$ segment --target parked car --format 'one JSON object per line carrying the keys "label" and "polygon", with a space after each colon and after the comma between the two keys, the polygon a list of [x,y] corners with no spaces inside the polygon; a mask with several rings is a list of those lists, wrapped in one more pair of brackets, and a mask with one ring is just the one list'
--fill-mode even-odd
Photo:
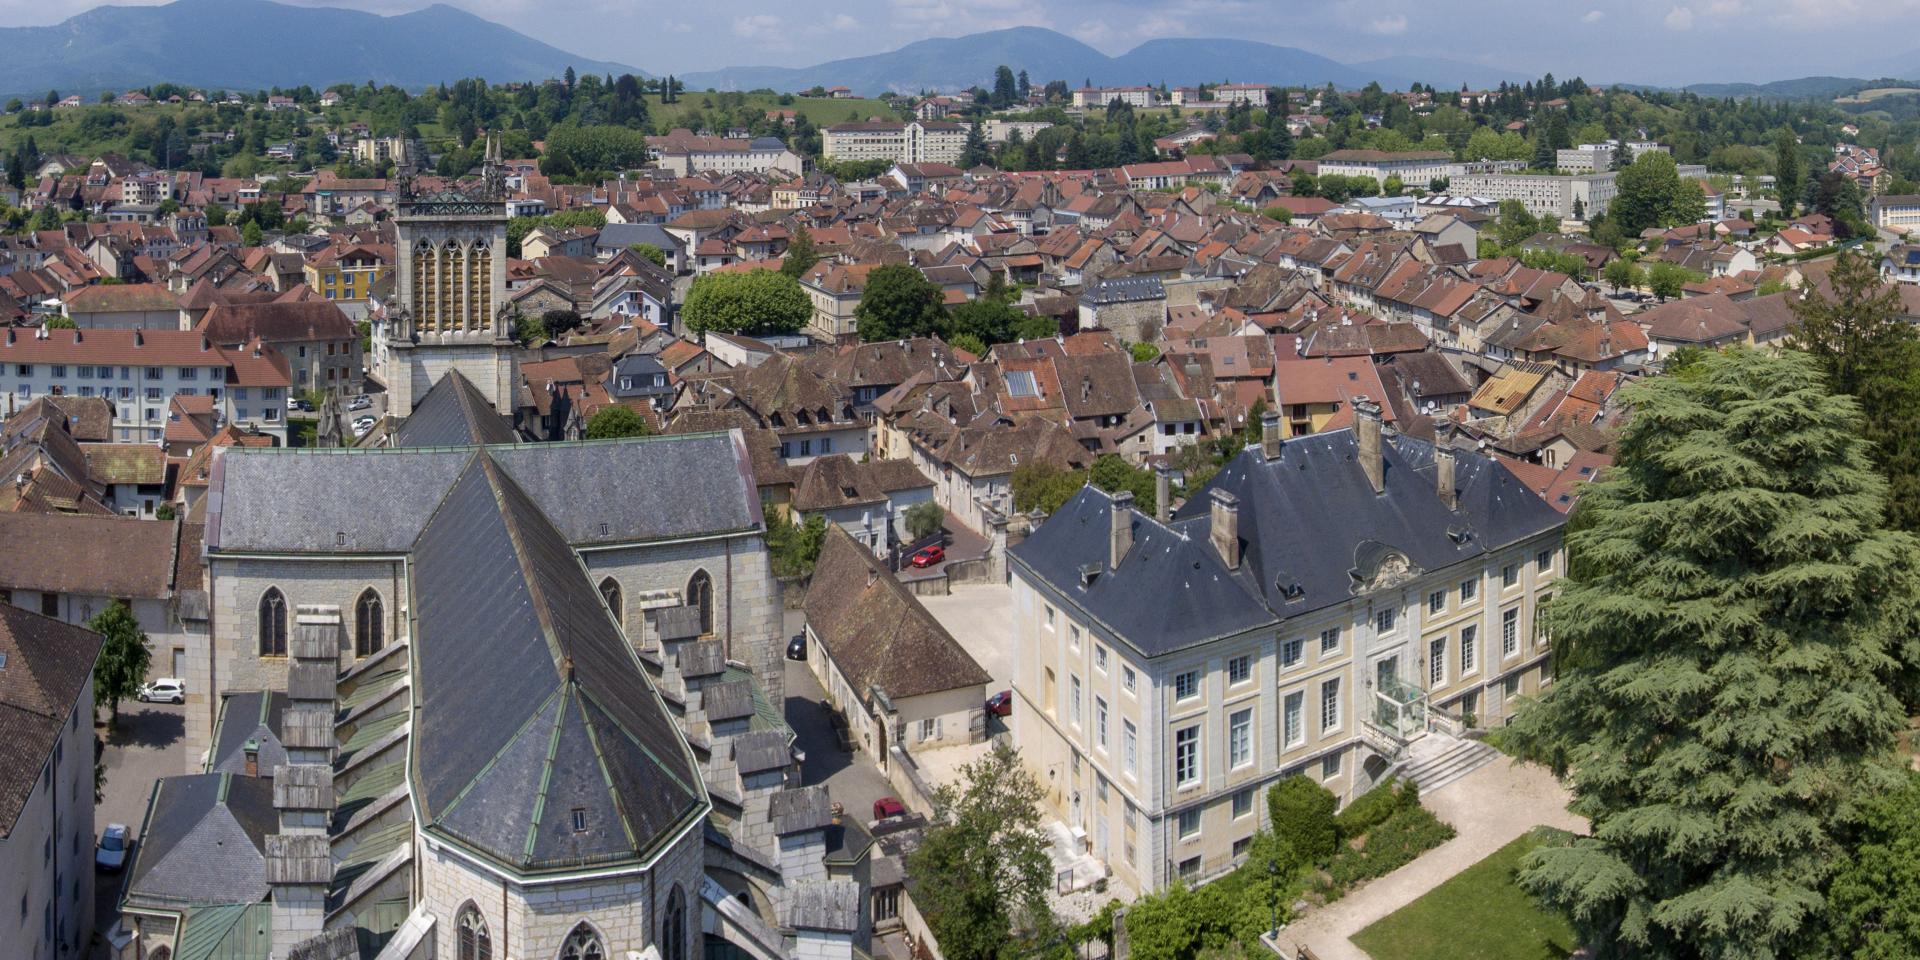
{"label": "parked car", "polygon": [[985,702],[985,709],[988,714],[1003,717],[1009,716],[1012,709],[1011,690],[1002,690],[990,696]]}
{"label": "parked car", "polygon": [[139,702],[167,702],[177,704],[184,704],[184,682],[177,678],[158,678],[138,687],[136,695]]}
{"label": "parked car", "polygon": [[346,408],[350,411],[354,411],[370,409],[373,405],[370,397],[366,395],[355,396],[348,404]]}
{"label": "parked car", "polygon": [[286,409],[290,411],[310,411],[312,408],[311,404],[303,398],[290,396],[286,402]]}
{"label": "parked car", "polygon": [[882,820],[905,815],[907,811],[903,803],[895,797],[889,796],[875,801],[873,806],[874,820]]}
{"label": "parked car", "polygon": [[786,658],[795,661],[804,661],[808,658],[805,634],[795,634],[790,640],[786,650]]}
{"label": "parked car", "polygon": [[98,843],[95,859],[97,868],[109,872],[118,872],[124,867],[129,847],[129,830],[126,825],[118,823],[110,823],[105,829]]}
{"label": "parked car", "polygon": [[363,435],[372,429],[376,420],[370,416],[363,416],[353,421],[353,428],[356,436]]}
{"label": "parked car", "polygon": [[910,565],[917,568],[923,568],[935,565],[944,560],[944,548],[938,545],[932,545],[923,548],[911,556]]}

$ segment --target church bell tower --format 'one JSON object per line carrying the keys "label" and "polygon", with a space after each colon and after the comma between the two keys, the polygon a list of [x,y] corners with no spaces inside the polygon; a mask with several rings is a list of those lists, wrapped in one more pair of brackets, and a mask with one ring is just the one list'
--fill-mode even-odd
{"label": "church bell tower", "polygon": [[404,418],[435,383],[453,369],[462,373],[504,415],[511,415],[518,378],[515,348],[506,300],[506,191],[498,141],[489,135],[480,183],[451,186],[436,192],[418,192],[410,169],[397,174],[396,259],[396,307],[389,312],[383,380],[389,390],[389,411]]}

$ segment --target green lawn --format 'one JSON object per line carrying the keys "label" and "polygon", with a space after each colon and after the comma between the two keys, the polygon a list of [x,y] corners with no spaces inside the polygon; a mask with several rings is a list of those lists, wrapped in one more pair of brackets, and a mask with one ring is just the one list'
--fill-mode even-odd
{"label": "green lawn", "polygon": [[1371,925],[1353,937],[1353,942],[1376,960],[1564,960],[1574,949],[1573,934],[1564,920],[1542,910],[1513,880],[1522,856],[1551,837],[1537,830],[1516,840],[1396,912]]}

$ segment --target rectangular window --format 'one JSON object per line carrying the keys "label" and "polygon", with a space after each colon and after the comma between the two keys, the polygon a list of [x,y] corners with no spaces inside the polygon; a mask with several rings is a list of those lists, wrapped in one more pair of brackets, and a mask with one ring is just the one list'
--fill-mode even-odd
{"label": "rectangular window", "polygon": [[1445,684],[1446,674],[1445,666],[1446,656],[1446,642],[1444,637],[1431,640],[1429,646],[1429,683],[1430,689],[1437,689]]}
{"label": "rectangular window", "polygon": [[1188,839],[1196,836],[1200,833],[1201,825],[1201,810],[1196,807],[1178,812],[1177,818],[1177,829],[1179,838]]}
{"label": "rectangular window", "polygon": [[1507,564],[1502,569],[1502,587],[1509,589],[1517,585],[1518,581],[1518,564]]}
{"label": "rectangular window", "polygon": [[1196,725],[1177,730],[1175,735],[1174,758],[1174,770],[1176,786],[1184,787],[1197,784],[1200,778],[1199,755],[1200,728]]}
{"label": "rectangular window", "polygon": [[1538,552],[1535,559],[1537,571],[1542,573],[1550,571],[1552,567],[1553,551],[1550,549]]}
{"label": "rectangular window", "polygon": [[1108,707],[1104,698],[1096,696],[1094,700],[1095,712],[1095,735],[1097,748],[1104,753],[1108,748],[1107,730],[1108,726]]}
{"label": "rectangular window", "polygon": [[1197,671],[1187,671],[1176,675],[1174,684],[1176,701],[1183,701],[1191,699],[1198,695],[1199,675]]}
{"label": "rectangular window", "polygon": [[1052,630],[1055,628],[1055,609],[1049,605],[1044,607],[1044,624],[1047,629]]}
{"label": "rectangular window", "polygon": [[1228,765],[1230,769],[1242,768],[1252,762],[1251,726],[1252,720],[1252,712],[1250,708],[1232,713],[1228,721]]}
{"label": "rectangular window", "polygon": [[938,717],[924,718],[920,721],[919,734],[919,740],[924,742],[938,739],[940,730],[940,722]]}
{"label": "rectangular window", "polygon": [[1299,666],[1303,662],[1304,644],[1304,639],[1295,639],[1281,642],[1280,653],[1281,669],[1285,670]]}
{"label": "rectangular window", "polygon": [[1507,676],[1503,681],[1503,699],[1509,701],[1515,698],[1519,692],[1519,685],[1520,677],[1518,673]]}
{"label": "rectangular window", "polygon": [[1463,606],[1473,601],[1476,595],[1477,589],[1477,580],[1469,579],[1461,582],[1459,586],[1459,592],[1460,602]]}
{"label": "rectangular window", "polygon": [[1238,819],[1251,815],[1253,811],[1253,804],[1255,791],[1253,787],[1249,787],[1233,793],[1231,803],[1232,817]]}
{"label": "rectangular window", "polygon": [[1296,691],[1285,694],[1283,716],[1285,747],[1290,749],[1302,745],[1305,739],[1304,722],[1304,691]]}
{"label": "rectangular window", "polygon": [[828,454],[832,452],[832,438],[831,437],[821,438],[820,443],[819,452],[823,455]]}
{"label": "rectangular window", "polygon": [[1182,860],[1177,867],[1179,877],[1184,880],[1192,880],[1197,878],[1200,872],[1201,858],[1197,856]]}
{"label": "rectangular window", "polygon": [[1511,608],[1502,612],[1502,621],[1501,626],[1502,636],[1501,641],[1503,657],[1512,657],[1518,653],[1518,641],[1517,624],[1518,608]]}
{"label": "rectangular window", "polygon": [[1342,766],[1342,754],[1334,753],[1323,758],[1321,765],[1321,777],[1323,781],[1334,779],[1340,775]]}
{"label": "rectangular window", "polygon": [[159,367],[147,367],[145,374],[146,378],[151,379],[159,379],[163,377],[163,368]]}
{"label": "rectangular window", "polygon": [[1472,673],[1477,669],[1476,659],[1477,653],[1476,649],[1477,627],[1473,625],[1463,626],[1460,635],[1460,670],[1463,675]]}
{"label": "rectangular window", "polygon": [[1251,655],[1241,655],[1229,659],[1227,664],[1228,670],[1228,681],[1231,686],[1247,682],[1251,679]]}
{"label": "rectangular window", "polygon": [[1375,628],[1377,634],[1388,634],[1394,631],[1396,610],[1389,608],[1380,610],[1375,612]]}
{"label": "rectangular window", "polygon": [[1429,614],[1438,614],[1443,612],[1445,608],[1446,595],[1446,591],[1434,591],[1429,595],[1428,602]]}
{"label": "rectangular window", "polygon": [[1070,675],[1069,686],[1069,705],[1071,713],[1070,722],[1075,727],[1080,727],[1081,701],[1081,681],[1077,675]]}
{"label": "rectangular window", "polygon": [[1137,685],[1137,678],[1134,670],[1130,667],[1123,667],[1123,691],[1130,695],[1135,694]]}
{"label": "rectangular window", "polygon": [[1094,661],[1095,669],[1105,675],[1108,671],[1108,660],[1109,656],[1108,649],[1102,645],[1096,644],[1094,652]]}
{"label": "rectangular window", "polygon": [[56,364],[51,366],[51,377],[57,379],[63,379],[66,375],[66,365]]}
{"label": "rectangular window", "polygon": [[18,364],[16,368],[17,375],[23,377],[33,376],[34,366],[30,364]]}
{"label": "rectangular window", "polygon": [[1322,631],[1320,635],[1320,651],[1323,657],[1330,654],[1338,653],[1341,645],[1341,627],[1335,626]]}
{"label": "rectangular window", "polygon": [[1321,705],[1320,728],[1323,733],[1340,729],[1340,678],[1335,677],[1324,681],[1321,685]]}
{"label": "rectangular window", "polygon": [[192,380],[197,379],[199,371],[197,367],[187,367],[183,366],[178,368],[178,378],[182,380]]}
{"label": "rectangular window", "polygon": [[1122,724],[1123,730],[1123,771],[1131,777],[1136,772],[1137,756],[1137,731],[1132,721],[1123,718]]}

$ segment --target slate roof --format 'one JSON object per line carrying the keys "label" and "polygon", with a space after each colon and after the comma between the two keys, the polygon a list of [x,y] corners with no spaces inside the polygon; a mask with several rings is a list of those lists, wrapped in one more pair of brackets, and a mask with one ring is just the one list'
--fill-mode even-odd
{"label": "slate roof", "polygon": [[864,701],[877,685],[895,702],[921,695],[986,684],[992,678],[902,584],[838,525],[830,525],[816,567],[805,610],[807,624],[857,695]]}
{"label": "slate roof", "polygon": [[[101,637],[91,631],[9,605],[0,605],[0,839],[9,838],[83,692],[101,648]],[[84,762],[84,758],[70,758],[68,762]]]}
{"label": "slate roof", "polygon": [[126,895],[129,901],[146,901],[173,906],[192,904],[252,904],[268,897],[264,849],[265,836],[278,831],[278,817],[272,803],[272,779],[209,773],[161,778],[149,804],[141,843],[137,846]]}
{"label": "slate roof", "polygon": [[518,872],[538,873],[645,860],[682,825],[705,814],[707,803],[698,769],[665,708],[569,544],[491,451],[481,451],[465,465],[412,551],[418,628],[414,638],[417,723],[410,743],[413,792],[423,827]]}
{"label": "slate roof", "polygon": [[[218,450],[209,489],[206,542],[212,552],[256,551],[275,553],[406,553],[478,447],[348,450],[228,447]],[[570,544],[641,542],[753,529],[760,524],[759,502],[743,442],[733,433],[703,433],[620,439],[485,447],[487,455],[536,501]],[[284,492],[303,490],[301,510],[287,511]],[[702,496],[684,496],[687,489],[700,489]]]}
{"label": "slate roof", "polygon": [[512,444],[519,439],[507,421],[464,375],[455,370],[440,378],[420,400],[393,436],[393,447],[440,447],[482,444]]}
{"label": "slate roof", "polygon": [[[1566,519],[1496,462],[1473,452],[1455,453],[1459,510],[1447,510],[1437,496],[1430,443],[1402,435],[1383,441],[1384,493],[1374,495],[1358,462],[1354,433],[1342,429],[1286,441],[1279,458],[1268,462],[1256,448],[1242,452],[1164,525],[1133,510],[1134,544],[1117,569],[1108,570],[1111,495],[1087,486],[1011,552],[1016,564],[1141,651],[1152,657],[1278,622],[1345,601],[1386,551],[1398,551],[1422,571],[1453,565],[1562,525]],[[1243,559],[1238,571],[1229,571],[1210,544],[1210,492],[1218,488],[1237,496]],[[1090,583],[1082,586],[1082,569],[1098,567]]]}
{"label": "slate roof", "polygon": [[250,739],[257,744],[257,776],[270,777],[277,768],[287,763],[286,751],[280,739],[283,715],[290,701],[286,693],[252,691],[227,694],[224,699],[207,772],[245,774],[245,747]]}

